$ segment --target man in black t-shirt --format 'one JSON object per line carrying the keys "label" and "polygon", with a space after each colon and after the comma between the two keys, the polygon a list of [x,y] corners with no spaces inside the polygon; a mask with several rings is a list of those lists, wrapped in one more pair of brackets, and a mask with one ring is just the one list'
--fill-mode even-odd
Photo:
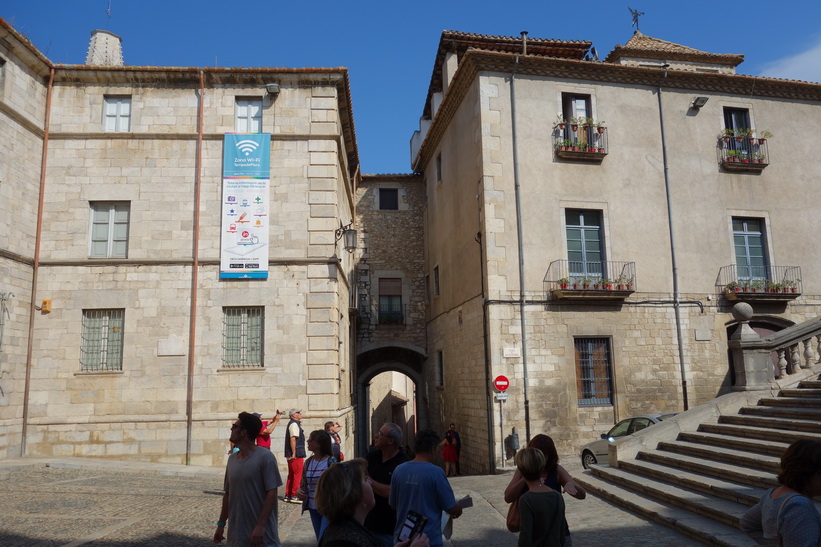
{"label": "man in black t-shirt", "polygon": [[388,503],[392,475],[395,467],[409,460],[401,448],[402,442],[402,431],[395,423],[386,423],[378,431],[375,437],[374,445],[377,450],[370,452],[367,457],[369,475],[374,493],[375,505],[366,518],[364,525],[369,530],[387,547],[393,547],[395,542],[393,537],[396,521],[396,515],[394,510]]}

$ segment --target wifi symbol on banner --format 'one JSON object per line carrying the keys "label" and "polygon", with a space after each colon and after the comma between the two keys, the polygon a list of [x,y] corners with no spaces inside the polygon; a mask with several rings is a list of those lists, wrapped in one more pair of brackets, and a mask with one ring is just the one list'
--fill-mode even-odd
{"label": "wifi symbol on banner", "polygon": [[258,143],[252,140],[244,140],[237,142],[236,147],[247,156],[248,156],[253,152],[259,147]]}

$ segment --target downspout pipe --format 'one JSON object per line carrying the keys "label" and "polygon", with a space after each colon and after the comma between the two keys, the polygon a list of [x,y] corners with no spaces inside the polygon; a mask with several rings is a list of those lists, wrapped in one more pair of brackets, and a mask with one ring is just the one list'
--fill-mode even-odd
{"label": "downspout pipe", "polygon": [[44,132],[42,148],[39,186],[38,209],[32,274],[27,346],[22,420],[21,429],[21,440],[20,457],[24,457],[26,453],[27,435],[29,416],[29,404],[31,384],[32,362],[34,327],[38,282],[45,191],[48,149],[50,130],[50,117],[55,73],[55,69],[51,66],[47,92],[44,119]]}
{"label": "downspout pipe", "polygon": [[186,395],[186,447],[185,462],[187,466],[191,464],[193,417],[193,382],[194,378],[196,322],[197,312],[197,295],[199,264],[199,246],[201,183],[203,140],[204,92],[204,71],[199,71],[199,90],[197,128],[197,147],[195,173],[193,238],[191,290],[189,320],[189,338]]}
{"label": "downspout pipe", "polygon": [[[663,167],[670,243],[673,290],[673,301],[681,379],[683,403],[683,410],[687,411],[689,407],[685,366],[680,306],[681,302],[680,298],[675,235],[672,210],[668,159],[662,100],[662,86],[658,85],[657,93],[663,160]],[[664,78],[667,78],[667,67],[665,66]]]}
{"label": "downspout pipe", "polygon": [[[518,243],[519,267],[519,285],[520,291],[519,310],[521,333],[524,407],[525,419],[526,439],[529,443],[531,435],[528,369],[526,334],[527,333],[525,311],[526,304],[525,285],[525,270],[522,216],[518,150],[517,139],[517,123],[515,94],[516,72],[519,62],[519,55],[516,55],[514,68],[511,74],[510,94],[511,110],[511,129],[515,199]],[[522,31],[523,49],[523,54],[526,54],[527,40],[527,31]]]}
{"label": "downspout pipe", "polygon": [[[492,381],[489,345],[488,322],[488,303],[485,290],[484,277],[485,273],[484,266],[484,258],[482,234],[480,230],[476,235],[475,239],[479,246],[479,259],[481,290],[482,299],[483,339],[484,359],[486,382],[486,397],[487,413],[486,411],[489,469],[491,474],[495,474],[496,470],[495,459],[495,445],[493,421],[493,413],[494,409],[492,391],[490,386]],[[504,457],[501,462],[504,466]]]}

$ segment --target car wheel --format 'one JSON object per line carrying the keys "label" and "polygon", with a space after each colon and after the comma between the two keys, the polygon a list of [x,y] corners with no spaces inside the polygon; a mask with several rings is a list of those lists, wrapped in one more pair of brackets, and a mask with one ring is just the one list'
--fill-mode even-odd
{"label": "car wheel", "polygon": [[585,450],[582,455],[582,464],[585,469],[590,469],[590,466],[597,464],[597,460],[594,454],[589,451]]}

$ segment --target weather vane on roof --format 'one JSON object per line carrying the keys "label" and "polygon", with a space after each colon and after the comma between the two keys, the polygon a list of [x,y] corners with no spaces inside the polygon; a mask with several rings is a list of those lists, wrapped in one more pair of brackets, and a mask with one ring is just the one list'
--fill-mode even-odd
{"label": "weather vane on roof", "polygon": [[629,10],[632,15],[632,26],[635,26],[637,31],[639,30],[639,17],[645,14],[644,12],[640,12],[629,7],[628,8]]}

